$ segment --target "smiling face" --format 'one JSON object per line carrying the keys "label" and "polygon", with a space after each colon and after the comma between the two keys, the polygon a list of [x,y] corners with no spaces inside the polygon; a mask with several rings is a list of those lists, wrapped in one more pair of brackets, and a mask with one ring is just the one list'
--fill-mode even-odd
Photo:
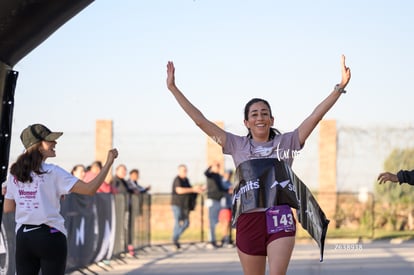
{"label": "smiling face", "polygon": [[253,139],[256,141],[263,142],[268,141],[269,137],[270,129],[273,125],[274,119],[271,114],[271,111],[268,105],[263,101],[258,101],[250,105],[250,106],[247,110],[247,119],[245,118],[244,122],[245,126],[249,129]]}
{"label": "smiling face", "polygon": [[58,143],[55,141],[41,141],[41,146],[39,147],[39,151],[40,151],[43,157],[43,160],[50,157],[56,157],[55,146]]}

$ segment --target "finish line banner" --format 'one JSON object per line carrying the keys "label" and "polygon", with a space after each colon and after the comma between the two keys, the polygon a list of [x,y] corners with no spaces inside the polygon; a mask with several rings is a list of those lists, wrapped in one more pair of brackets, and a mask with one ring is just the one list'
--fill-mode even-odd
{"label": "finish line banner", "polygon": [[307,231],[318,244],[320,248],[320,261],[323,262],[323,256],[326,234],[329,222],[313,195],[304,183],[300,180],[286,163],[273,158],[255,159],[246,161],[240,164],[236,170],[236,179],[239,181],[234,190],[233,201],[233,225],[235,225],[239,215],[255,208],[268,208],[278,205],[288,205],[297,210],[298,219],[303,228]]}

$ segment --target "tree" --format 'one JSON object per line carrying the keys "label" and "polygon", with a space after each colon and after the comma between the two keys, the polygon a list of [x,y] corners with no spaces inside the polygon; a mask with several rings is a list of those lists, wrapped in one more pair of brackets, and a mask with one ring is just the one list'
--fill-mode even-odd
{"label": "tree", "polygon": [[[411,230],[413,227],[414,187],[407,184],[389,183],[390,182],[383,184],[375,183],[375,193],[377,202],[383,206],[382,212],[378,213],[380,217],[385,218],[392,226],[394,231],[398,229],[402,230],[405,224],[407,224]],[[400,170],[414,170],[414,148],[409,148],[407,149],[394,149],[384,162],[384,170],[395,174]],[[402,216],[402,220],[399,227],[398,223],[401,219]]]}

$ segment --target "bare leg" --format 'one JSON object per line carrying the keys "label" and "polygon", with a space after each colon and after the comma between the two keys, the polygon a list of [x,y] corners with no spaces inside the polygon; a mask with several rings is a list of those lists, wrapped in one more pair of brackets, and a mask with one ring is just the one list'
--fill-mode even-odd
{"label": "bare leg", "polygon": [[243,274],[246,275],[263,275],[265,274],[266,266],[266,256],[262,256],[250,255],[244,253],[238,249],[238,253],[239,257],[243,270]]}
{"label": "bare leg", "polygon": [[285,237],[277,239],[273,241],[269,244],[267,248],[269,267],[269,275],[285,275],[287,271],[290,260],[294,246],[295,242],[295,236],[291,237]]}

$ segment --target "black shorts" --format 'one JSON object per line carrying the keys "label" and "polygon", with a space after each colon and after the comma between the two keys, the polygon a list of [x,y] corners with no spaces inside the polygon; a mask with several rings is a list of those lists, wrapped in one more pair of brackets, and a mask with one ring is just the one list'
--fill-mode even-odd
{"label": "black shorts", "polygon": [[16,275],[29,275],[38,274],[40,269],[42,271],[42,275],[65,275],[67,252],[67,243],[66,236],[61,232],[44,224],[39,225],[22,225],[18,230],[16,236]]}

